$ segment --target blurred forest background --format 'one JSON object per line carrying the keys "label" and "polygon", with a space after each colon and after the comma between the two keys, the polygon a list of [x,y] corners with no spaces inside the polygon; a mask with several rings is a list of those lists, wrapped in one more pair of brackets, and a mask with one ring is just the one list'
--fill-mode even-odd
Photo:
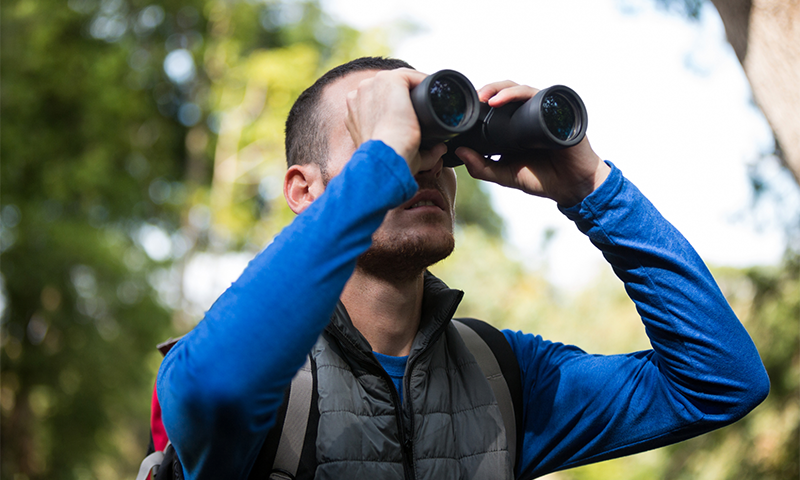
{"label": "blurred forest background", "polygon": [[[390,55],[390,41],[381,30],[360,32],[332,20],[315,1],[244,0],[4,0],[0,6],[2,21],[2,93],[0,243],[2,277],[0,479],[133,479],[148,444],[150,397],[160,357],[154,345],[193,327],[208,306],[198,299],[195,271],[224,258],[250,258],[293,218],[282,199],[283,123],[293,99],[325,69],[359,55]],[[800,474],[800,250],[790,241],[782,266],[744,269],[713,269],[716,278],[758,345],[772,380],[771,396],[749,416],[731,427],[669,448],[552,475],[556,479],[797,479]],[[454,256],[435,268],[436,273],[470,293],[459,314],[505,321],[497,326],[524,329],[579,345],[596,354],[649,348],[642,327],[620,283],[604,275],[579,294],[565,294],[505,255],[502,219],[492,211],[486,193],[459,170],[458,229],[459,248]],[[796,235],[796,225],[787,225],[787,235]]]}

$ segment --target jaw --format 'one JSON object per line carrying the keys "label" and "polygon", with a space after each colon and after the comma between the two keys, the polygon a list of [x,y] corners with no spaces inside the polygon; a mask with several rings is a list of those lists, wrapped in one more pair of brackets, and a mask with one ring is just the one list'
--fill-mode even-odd
{"label": "jaw", "polygon": [[430,266],[444,259],[452,253],[455,245],[452,223],[448,225],[437,222],[419,225],[414,230],[398,230],[387,228],[383,225],[373,236],[373,242],[370,248],[359,257],[357,267],[368,275],[389,281],[393,283],[410,281],[418,277]]}

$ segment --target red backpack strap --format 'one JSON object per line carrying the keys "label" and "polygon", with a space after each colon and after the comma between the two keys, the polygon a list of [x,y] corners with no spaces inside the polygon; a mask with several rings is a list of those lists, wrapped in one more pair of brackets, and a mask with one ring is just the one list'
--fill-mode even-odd
{"label": "red backpack strap", "polygon": [[163,423],[160,406],[157,395],[157,390],[154,385],[152,397],[150,427],[155,451],[163,451],[166,447],[169,440]]}
{"label": "red backpack strap", "polygon": [[157,395],[157,390],[154,386],[151,404],[151,417],[150,421],[151,435],[151,442],[147,455],[142,462],[136,480],[153,480],[155,471],[156,473],[164,460],[164,453],[167,448],[169,441],[162,421],[161,410]]}
{"label": "red backpack strap", "polygon": [[[152,480],[154,472],[158,472],[163,463],[166,467],[173,467],[173,461],[176,460],[174,450],[171,446],[163,422],[161,409],[157,393],[157,387],[155,384],[151,400],[151,416],[150,420],[151,438],[151,443],[148,449],[148,454],[142,462],[136,480]],[[177,343],[180,338],[175,339],[170,339],[156,347],[165,356],[170,349]],[[166,468],[166,475],[171,479],[173,475],[173,468]],[[154,474],[159,478],[166,476]]]}
{"label": "red backpack strap", "polygon": [[[164,451],[169,441],[163,422],[161,409],[158,399],[156,386],[154,386],[151,404],[151,415],[150,424],[153,443],[155,451]],[[157,346],[158,349],[165,357],[168,352],[182,337],[170,339],[162,343]]]}

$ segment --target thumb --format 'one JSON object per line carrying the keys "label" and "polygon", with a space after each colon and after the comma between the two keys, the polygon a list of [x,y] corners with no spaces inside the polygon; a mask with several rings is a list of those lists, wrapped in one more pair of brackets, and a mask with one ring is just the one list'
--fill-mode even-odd
{"label": "thumb", "polygon": [[487,159],[472,149],[464,146],[457,148],[454,152],[459,159],[461,159],[471,177],[481,180],[488,181],[497,183],[498,179],[496,173],[493,168],[492,161]]}

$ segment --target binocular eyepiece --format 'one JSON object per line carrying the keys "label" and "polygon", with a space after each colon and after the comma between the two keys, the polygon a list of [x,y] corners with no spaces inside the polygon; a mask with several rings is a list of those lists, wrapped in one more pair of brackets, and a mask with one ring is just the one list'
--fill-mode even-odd
{"label": "binocular eyepiece", "polygon": [[566,86],[558,85],[541,90],[532,98],[524,102],[512,102],[498,108],[491,108],[488,104],[479,102],[475,88],[463,74],[452,70],[443,70],[427,77],[411,91],[411,100],[420,124],[422,137],[421,148],[429,148],[441,142],[447,142],[448,151],[443,158],[445,166],[454,167],[464,163],[453,153],[460,146],[466,146],[485,156],[524,152],[539,149],[562,149],[576,145],[585,137],[588,119],[585,106],[578,94]]}

